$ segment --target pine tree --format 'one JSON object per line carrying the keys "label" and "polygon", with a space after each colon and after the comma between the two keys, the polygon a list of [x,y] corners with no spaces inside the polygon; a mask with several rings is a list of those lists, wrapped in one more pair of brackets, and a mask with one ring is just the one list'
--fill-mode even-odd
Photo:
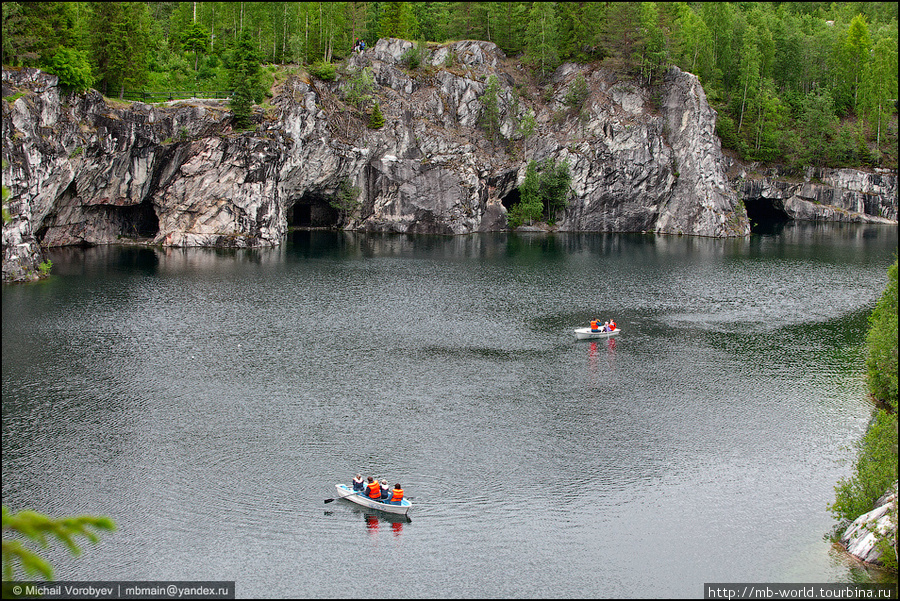
{"label": "pine tree", "polygon": [[230,104],[238,127],[249,127],[251,120],[253,103],[262,98],[260,80],[261,68],[259,58],[249,31],[245,31],[241,36],[234,54],[230,71],[230,82],[233,88],[233,96]]}
{"label": "pine tree", "polygon": [[372,129],[379,129],[384,126],[385,121],[380,109],[379,103],[376,102],[374,105],[371,117],[368,126]]}
{"label": "pine tree", "polygon": [[499,81],[496,76],[492,74],[488,79],[484,92],[480,99],[482,106],[482,112],[480,116],[480,123],[488,133],[488,137],[492,145],[496,143],[497,137],[499,133],[500,123],[500,115],[499,98],[500,90]]}

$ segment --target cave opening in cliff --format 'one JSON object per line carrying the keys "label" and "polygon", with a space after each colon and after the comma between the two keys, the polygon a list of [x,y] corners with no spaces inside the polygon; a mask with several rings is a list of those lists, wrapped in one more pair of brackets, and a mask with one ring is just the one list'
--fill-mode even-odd
{"label": "cave opening in cliff", "polygon": [[332,228],[338,226],[339,218],[339,212],[331,206],[329,196],[323,194],[305,193],[292,203],[287,212],[287,223],[290,228]]}
{"label": "cave opening in cliff", "polygon": [[751,233],[772,233],[783,227],[785,223],[791,221],[790,217],[784,210],[780,202],[775,200],[762,198],[746,198],[743,200],[751,226]]}
{"label": "cave opening in cliff", "polygon": [[159,220],[151,202],[146,200],[137,205],[125,207],[117,208],[122,224],[122,235],[125,237],[145,239],[143,238],[154,238],[159,232]]}
{"label": "cave opening in cliff", "polygon": [[501,198],[501,202],[508,212],[513,206],[515,206],[521,202],[521,197],[518,188],[513,188],[511,191]]}

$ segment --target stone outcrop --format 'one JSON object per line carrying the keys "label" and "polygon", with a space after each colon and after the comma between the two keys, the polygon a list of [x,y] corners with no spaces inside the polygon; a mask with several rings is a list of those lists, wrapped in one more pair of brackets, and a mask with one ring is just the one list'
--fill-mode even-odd
{"label": "stone outcrop", "polygon": [[893,488],[876,501],[874,509],[856,519],[845,531],[840,539],[841,544],[846,548],[849,553],[864,562],[879,565],[884,565],[883,548],[877,545],[877,541],[881,538],[885,538],[891,543],[890,547],[895,555],[893,559],[896,566],[898,490],[896,481]]}
{"label": "stone outcrop", "polygon": [[[195,99],[160,105],[107,101],[94,90],[82,95],[61,94],[55,77],[32,69],[3,71],[3,181],[11,193],[9,222],[3,227],[4,281],[33,278],[43,245],[104,244],[123,240],[175,246],[277,246],[291,225],[326,226],[377,232],[456,234],[507,229],[507,209],[514,204],[529,161],[548,159],[567,162],[573,178],[569,205],[552,226],[561,231],[638,231],[720,237],[748,235],[750,222],[730,181],[715,131],[715,117],[695,76],[673,68],[666,76],[657,101],[646,88],[595,66],[564,64],[545,87],[537,87],[519,63],[509,60],[492,42],[464,41],[428,48],[418,69],[407,69],[405,55],[414,45],[405,40],[383,39],[372,50],[351,56],[333,83],[294,74],[276,87],[267,108],[257,108],[253,130],[236,132],[226,104]],[[498,80],[499,135],[490,141],[481,126],[483,95],[491,75]],[[348,85],[364,73],[372,74],[371,99],[357,103],[347,94]],[[386,124],[378,130],[367,127],[373,99],[378,102]],[[588,96],[573,104],[570,90],[581,77],[587,82]],[[537,128],[526,140],[519,124],[533,110]]]}
{"label": "stone outcrop", "polygon": [[745,165],[735,161],[729,161],[729,172],[734,186],[747,204],[759,203],[772,211],[782,213],[786,219],[802,221],[813,221],[891,223],[897,223],[897,173],[888,170],[876,169],[872,173],[851,169],[807,169],[801,179],[777,168],[760,169],[756,164]]}

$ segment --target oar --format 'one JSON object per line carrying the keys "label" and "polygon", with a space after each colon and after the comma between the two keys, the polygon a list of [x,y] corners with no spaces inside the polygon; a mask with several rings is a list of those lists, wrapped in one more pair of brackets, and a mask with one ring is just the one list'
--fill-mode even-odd
{"label": "oar", "polygon": [[[325,499],[324,502],[326,504],[330,503],[336,500],[336,498],[327,498],[329,499]],[[359,494],[359,492],[357,490],[350,494]],[[352,495],[348,495],[346,496],[350,496]],[[339,498],[343,498],[345,497],[341,497]]]}

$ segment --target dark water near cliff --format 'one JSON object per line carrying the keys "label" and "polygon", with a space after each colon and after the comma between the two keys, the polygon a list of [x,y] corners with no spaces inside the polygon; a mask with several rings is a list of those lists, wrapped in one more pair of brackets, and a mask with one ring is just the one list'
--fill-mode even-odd
{"label": "dark water near cliff", "polygon": [[[3,504],[55,514],[110,514],[120,527],[76,559],[54,554],[58,580],[236,580],[238,597],[385,597],[700,597],[706,582],[851,582],[868,578],[823,540],[833,525],[826,506],[871,413],[861,377],[867,316],[883,289],[897,246],[896,226],[789,226],[776,235],[731,240],[615,235],[417,237],[295,232],[285,248],[261,251],[168,250],[137,248],[66,249],[51,253],[54,275],[48,282],[3,287]],[[377,518],[344,501],[324,504],[357,470],[399,481],[415,503],[409,523]],[[615,318],[624,333],[613,342],[576,341],[572,332],[593,317]]]}

